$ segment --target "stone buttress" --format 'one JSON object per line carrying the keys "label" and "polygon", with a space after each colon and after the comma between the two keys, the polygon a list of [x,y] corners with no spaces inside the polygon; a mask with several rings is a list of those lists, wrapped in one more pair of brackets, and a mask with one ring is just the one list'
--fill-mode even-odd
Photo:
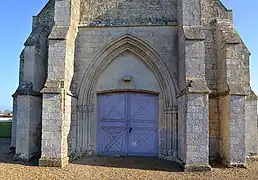
{"label": "stone buttress", "polygon": [[32,32],[25,43],[25,47],[21,54],[20,59],[19,86],[15,93],[13,95],[13,110],[14,114],[12,126],[12,134],[11,147],[15,149],[16,154],[16,158],[28,161],[35,156],[40,157],[41,139],[41,132],[42,120],[41,116],[42,112],[42,95],[40,91],[43,87],[46,80],[47,74],[48,45],[48,36],[50,33],[54,23],[53,15],[54,5],[54,0],[50,0],[47,4],[37,16],[33,17],[33,21]]}
{"label": "stone buttress", "polygon": [[67,140],[70,129],[71,115],[71,105],[73,96],[69,90],[73,74],[75,40],[77,33],[77,26],[79,21],[80,5],[80,0],[63,0],[61,1],[55,1],[55,8],[54,15],[55,25],[53,28],[49,37],[48,72],[48,76],[44,88],[40,91],[43,95],[42,116],[42,141],[40,166],[65,166],[68,162],[68,144]]}

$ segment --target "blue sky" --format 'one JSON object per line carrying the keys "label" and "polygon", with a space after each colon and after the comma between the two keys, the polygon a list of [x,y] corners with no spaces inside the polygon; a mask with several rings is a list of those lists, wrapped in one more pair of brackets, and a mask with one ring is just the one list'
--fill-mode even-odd
{"label": "blue sky", "polygon": [[[0,92],[0,110],[5,109],[11,109],[12,105],[12,100],[11,96],[17,88],[18,84],[19,56],[23,48],[23,44],[31,31],[32,21],[32,16],[36,15],[46,3],[48,0],[8,0],[1,2],[0,10],[0,20],[1,24],[0,29],[0,85],[1,85]],[[252,54],[251,57],[251,85],[255,92],[258,93],[258,45],[257,47],[258,37],[257,33],[258,31],[258,9],[257,11],[258,4],[258,0],[248,0],[244,1],[236,0],[222,0],[226,7],[233,10],[234,18],[234,23],[239,33]]]}

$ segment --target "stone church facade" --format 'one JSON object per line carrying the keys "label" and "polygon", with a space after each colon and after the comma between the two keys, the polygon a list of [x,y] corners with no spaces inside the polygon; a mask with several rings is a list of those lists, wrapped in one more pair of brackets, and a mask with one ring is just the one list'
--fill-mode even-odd
{"label": "stone church facade", "polygon": [[225,164],[232,166],[245,166],[246,158],[257,154],[257,99],[250,86],[249,58],[250,53],[237,33],[233,25],[232,11],[226,9],[219,0],[111,0],[107,1],[97,0],[49,0],[47,4],[33,20],[32,31],[20,56],[19,86],[14,95],[14,113],[12,133],[12,144],[18,157],[27,161],[34,156],[40,156],[40,166],[65,166],[69,160],[83,156],[101,155],[108,156],[155,156],[180,163],[186,171],[203,169],[210,170],[209,159],[221,158]]}

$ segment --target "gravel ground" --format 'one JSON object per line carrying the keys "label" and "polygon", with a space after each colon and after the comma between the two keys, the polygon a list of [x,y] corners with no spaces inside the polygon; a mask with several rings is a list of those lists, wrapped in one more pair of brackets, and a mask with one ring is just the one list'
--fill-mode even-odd
{"label": "gravel ground", "polygon": [[176,179],[180,180],[187,179],[198,179],[213,180],[227,179],[232,180],[236,179],[253,180],[258,179],[258,162],[250,162],[247,169],[243,168],[233,168],[213,167],[212,172],[200,173],[184,173],[177,165],[167,161],[153,158],[137,158],[133,157],[121,158],[94,157],[77,160],[62,169],[60,168],[46,168],[21,164],[6,159],[11,158],[4,153],[9,151],[7,147],[0,146],[0,180],[31,180],[39,179],[54,180],[64,180],[68,179],[87,180],[85,179],[96,180],[110,180],[133,179],[155,180],[170,179],[168,180]]}
{"label": "gravel ground", "polygon": [[237,168],[225,169],[227,168],[213,168],[212,172],[200,173],[187,173],[181,172],[179,168],[172,164],[161,160],[144,158],[137,159],[135,158],[98,158],[94,158],[90,158],[73,162],[67,167],[62,169],[58,168],[46,168],[33,166],[29,166],[17,164],[0,163],[0,179],[3,180],[23,180],[21,179],[32,180],[38,179],[55,180],[59,179],[62,180],[82,179],[103,180],[137,179],[152,180],[170,179],[168,180],[177,179],[203,179],[207,180],[208,179],[212,180],[229,179],[231,180],[236,179],[253,180],[258,179],[258,162],[250,162],[247,169]]}

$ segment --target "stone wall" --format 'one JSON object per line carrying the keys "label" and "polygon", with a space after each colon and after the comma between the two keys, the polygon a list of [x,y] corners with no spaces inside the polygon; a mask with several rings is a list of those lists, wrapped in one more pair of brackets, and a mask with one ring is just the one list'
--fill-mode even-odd
{"label": "stone wall", "polygon": [[139,0],[135,1],[129,0],[113,0],[105,1],[99,0],[95,1],[83,0],[81,2],[81,15],[80,22],[87,25],[92,26],[119,26],[142,25],[165,25],[175,23],[176,19],[176,10],[177,0]]}
{"label": "stone wall", "polygon": [[210,27],[212,26],[211,23],[218,18],[221,19],[228,19],[232,20],[232,11],[227,9],[222,3],[220,0],[200,0],[201,8],[201,23],[203,26]]}

